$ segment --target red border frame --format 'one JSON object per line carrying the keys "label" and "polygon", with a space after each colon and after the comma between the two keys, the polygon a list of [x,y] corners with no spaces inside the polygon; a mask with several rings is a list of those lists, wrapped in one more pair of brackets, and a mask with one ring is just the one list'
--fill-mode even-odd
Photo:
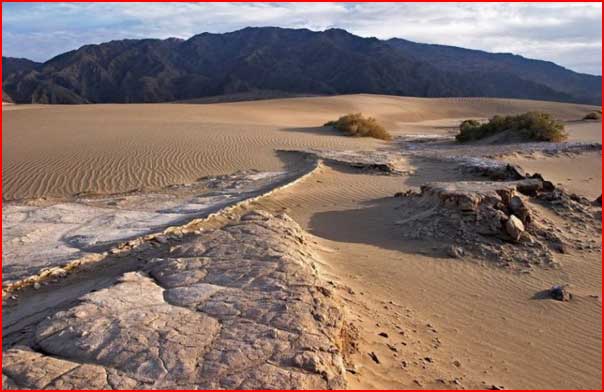
{"label": "red border frame", "polygon": [[[144,0],[140,1],[132,0],[121,0],[117,1],[107,0],[43,0],[35,2],[43,2],[47,3],[58,2],[79,2],[83,3],[104,2],[152,2],[172,3],[183,2],[196,2],[194,1],[168,0]],[[32,2],[25,0],[0,0],[0,24],[2,21],[2,3],[19,3]],[[383,3],[394,2],[407,2],[409,1],[391,0],[357,0],[357,2],[379,2]],[[413,2],[442,2],[453,3],[458,2],[451,0],[442,0],[438,1],[428,0],[417,0]],[[569,2],[561,0],[530,0],[529,2],[539,3],[544,2]],[[213,2],[254,2],[246,0],[218,0]],[[289,2],[327,2],[322,0],[294,0]],[[471,3],[477,2],[484,3],[497,3],[497,1],[490,1],[470,0],[464,2]],[[604,387],[604,375],[601,375],[601,389],[593,391],[602,391]],[[589,0],[585,2],[602,4],[602,1]],[[602,360],[604,363],[604,343],[602,343]],[[604,292],[604,283],[602,283],[600,298],[602,298],[602,292]],[[437,390],[423,389],[417,391],[435,391]],[[507,2],[524,2],[520,0],[513,0]],[[0,41],[0,55],[2,52],[2,44]],[[2,71],[2,63],[0,60],[0,74]],[[0,110],[0,120],[1,122],[3,112]],[[578,390],[561,390],[554,391],[580,391]],[[604,137],[604,123],[601,130]],[[0,132],[0,146],[2,143],[2,136]],[[342,0],[335,0],[334,2],[347,2]],[[0,239],[0,252],[2,249],[2,242]],[[601,312],[602,318],[602,322],[604,325],[604,316]],[[0,223],[0,235],[2,232],[2,226]],[[2,359],[0,356],[0,368],[2,364]],[[601,234],[604,238],[604,227]],[[275,2],[288,2],[286,1],[279,0]],[[2,186],[0,183],[0,194],[2,190]],[[124,390],[133,392],[139,390]],[[466,390],[469,391],[483,391],[481,390]],[[0,30],[0,40],[2,37],[2,33]],[[2,273],[0,270],[0,280],[2,277]],[[0,313],[0,323],[2,320],[2,316]],[[604,81],[601,88],[604,90]],[[3,153],[0,150],[0,159]],[[3,338],[0,335],[0,344]],[[0,208],[2,205],[2,200],[0,200]],[[257,391],[263,391],[270,392],[265,390],[254,390]],[[601,261],[604,260],[601,253]],[[604,183],[602,189],[604,194]],[[0,310],[2,310],[2,306],[0,303]],[[198,1],[201,2],[211,2],[209,1]],[[520,390],[509,390],[512,391],[522,391]],[[0,179],[2,179],[2,174],[0,174]],[[5,389],[0,388],[1,392]],[[534,390],[537,391],[546,391],[544,390]],[[0,130],[3,128],[0,124]],[[0,168],[3,166],[0,162]],[[2,257],[0,254],[0,263]],[[604,54],[602,58],[604,61]]]}

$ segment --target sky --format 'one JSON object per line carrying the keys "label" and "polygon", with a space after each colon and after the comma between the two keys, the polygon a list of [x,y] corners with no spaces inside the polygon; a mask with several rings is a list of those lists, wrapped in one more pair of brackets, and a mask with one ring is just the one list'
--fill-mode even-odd
{"label": "sky", "polygon": [[426,43],[436,43],[497,52],[509,52],[527,57],[552,61],[575,71],[602,75],[602,3],[2,3],[2,48],[4,56],[23,57],[38,61],[45,61],[61,53],[88,44],[127,38],[187,38],[203,32],[222,33],[236,30],[249,26],[274,26],[318,30],[341,28],[360,36],[384,39],[396,37]]}

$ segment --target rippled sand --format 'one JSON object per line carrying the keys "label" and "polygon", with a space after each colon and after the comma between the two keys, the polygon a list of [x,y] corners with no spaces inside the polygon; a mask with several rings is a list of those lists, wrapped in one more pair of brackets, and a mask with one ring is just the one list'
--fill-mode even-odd
{"label": "rippled sand", "polygon": [[394,134],[419,131],[407,123],[412,122],[472,116],[487,117],[495,113],[511,113],[529,110],[545,110],[554,112],[558,117],[571,120],[579,118],[590,109],[584,106],[531,101],[492,99],[426,99],[365,95],[301,98],[236,103],[202,104],[85,105],[76,106],[10,105],[3,108],[3,200],[11,200],[44,197],[67,197],[82,193],[104,194],[130,191],[136,189],[153,189],[175,184],[192,182],[203,176],[225,174],[239,170],[254,169],[262,171],[282,170],[285,164],[275,153],[274,149],[315,148],[347,150],[372,149],[381,146],[379,141],[344,137],[320,127],[325,122],[348,112],[360,112],[378,117]]}

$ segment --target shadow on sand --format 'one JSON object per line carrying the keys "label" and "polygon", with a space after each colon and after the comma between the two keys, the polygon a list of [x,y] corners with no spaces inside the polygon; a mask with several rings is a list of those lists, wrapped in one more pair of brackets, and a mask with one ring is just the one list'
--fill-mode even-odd
{"label": "shadow on sand", "polygon": [[286,132],[292,132],[310,135],[331,136],[345,136],[343,137],[350,136],[343,133],[333,129],[332,127],[323,126],[321,127],[298,127],[282,128],[279,130]]}
{"label": "shadow on sand", "polygon": [[[403,225],[396,224],[404,215],[401,210],[401,199],[393,196],[369,200],[360,203],[361,208],[346,210],[338,210],[315,213],[310,219],[308,229],[311,233],[320,237],[339,242],[367,244],[381,248],[409,253],[429,254],[433,257],[439,257],[444,255],[442,249],[448,244],[438,244],[432,240],[428,241],[403,239],[404,230],[410,230]],[[460,172],[458,168],[445,162],[429,159],[411,157],[408,162],[415,171],[412,176],[401,176],[401,191],[418,188],[428,182],[450,182],[464,180],[479,179]],[[358,170],[341,165],[329,165],[342,173],[359,173]]]}

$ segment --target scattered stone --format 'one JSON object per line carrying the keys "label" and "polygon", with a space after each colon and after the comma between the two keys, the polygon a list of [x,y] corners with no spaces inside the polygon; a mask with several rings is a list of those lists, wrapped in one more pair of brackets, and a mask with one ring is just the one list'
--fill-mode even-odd
{"label": "scattered stone", "polygon": [[387,338],[390,336],[385,332],[380,332],[378,335],[385,338]]}
{"label": "scattered stone", "polygon": [[33,287],[35,290],[39,290],[41,287],[40,283],[36,282],[35,282],[33,286]]}
{"label": "scattered stone", "polygon": [[390,344],[387,344],[387,346],[391,351],[396,352],[398,353],[398,349],[394,346]]}
{"label": "scattered stone", "polygon": [[553,286],[550,290],[550,297],[556,300],[566,302],[571,300],[572,299],[572,295],[573,294],[568,291],[568,285],[555,285],[557,286]]}
{"label": "scattered stone", "polygon": [[[562,199],[575,207],[579,204],[566,196],[562,190],[545,193],[542,178],[530,178],[516,181],[495,182],[489,181],[460,181],[449,183],[429,183],[422,186],[420,191],[402,197],[401,206],[397,208],[400,218],[395,224],[402,227],[401,234],[407,239],[421,241],[432,241],[451,245],[441,248],[442,252],[450,257],[458,258],[461,252],[457,248],[463,249],[463,257],[472,256],[477,259],[493,261],[499,266],[513,270],[518,270],[518,266],[539,265],[555,267],[556,261],[550,244],[562,242],[560,237],[545,220],[533,215],[524,199],[517,194],[520,188],[529,193],[535,190],[538,199],[545,204],[551,204],[550,200]],[[590,211],[585,211],[585,219],[594,219],[589,217]]]}

